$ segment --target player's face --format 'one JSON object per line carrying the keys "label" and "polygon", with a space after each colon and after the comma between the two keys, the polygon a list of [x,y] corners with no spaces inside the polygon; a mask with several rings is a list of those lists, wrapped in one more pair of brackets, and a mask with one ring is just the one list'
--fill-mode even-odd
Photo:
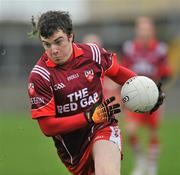
{"label": "player's face", "polygon": [[48,56],[54,63],[62,65],[63,64],[68,60],[72,53],[72,45],[73,35],[68,35],[61,30],[59,30],[55,32],[54,31],[53,35],[48,38],[45,38],[41,36],[40,37],[42,43],[44,48],[45,49]]}

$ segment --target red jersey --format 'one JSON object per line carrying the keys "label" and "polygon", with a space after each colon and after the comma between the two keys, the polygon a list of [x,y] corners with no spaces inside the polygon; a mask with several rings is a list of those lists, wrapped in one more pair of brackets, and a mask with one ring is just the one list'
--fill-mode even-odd
{"label": "red jersey", "polygon": [[[66,117],[70,116],[87,111],[88,111],[103,97],[102,80],[105,73],[112,65],[112,58],[113,54],[111,54],[94,44],[77,44],[73,43],[73,56],[65,64],[61,65],[57,65],[51,61],[45,53],[42,56],[32,70],[29,77],[29,93],[31,104],[32,118],[36,119],[43,116],[47,116]],[[96,133],[96,131],[110,125],[117,125],[116,122],[111,123],[107,122],[102,124],[91,124],[87,126],[65,134],[59,134],[53,137],[58,153],[62,161],[67,165],[73,167],[77,165],[88,145]]]}
{"label": "red jersey", "polygon": [[138,74],[139,75],[143,75],[148,77],[152,79],[156,82],[159,82],[161,78],[166,77],[170,77],[168,76],[172,73],[171,72],[170,68],[167,62],[167,47],[165,43],[159,42],[156,40],[152,40],[149,44],[147,48],[142,47],[137,41],[126,41],[123,47],[123,54],[122,65],[132,70]]}

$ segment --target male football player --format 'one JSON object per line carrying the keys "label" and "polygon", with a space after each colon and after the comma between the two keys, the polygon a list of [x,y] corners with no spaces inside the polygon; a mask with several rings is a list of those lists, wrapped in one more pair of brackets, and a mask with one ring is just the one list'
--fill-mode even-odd
{"label": "male football player", "polygon": [[[156,83],[160,82],[164,84],[171,75],[171,70],[167,58],[167,48],[166,44],[157,40],[155,34],[155,27],[153,22],[151,18],[145,17],[140,17],[136,20],[135,31],[135,35],[136,35],[134,40],[125,42],[123,49],[123,54],[122,65],[134,71],[139,75],[143,75],[153,79]],[[126,126],[129,136],[129,143],[134,153],[135,157],[135,167],[131,175],[144,175],[146,170],[148,175],[156,175],[157,171],[157,160],[159,153],[159,139],[157,133],[158,126],[160,114],[161,114],[161,110],[158,110],[153,113],[147,113],[141,114],[130,112],[125,109],[126,121],[127,121]],[[147,169],[145,164],[146,162],[144,155],[140,146],[137,134],[138,129],[140,125],[146,126],[149,131],[149,143]]]}
{"label": "male football player", "polygon": [[30,73],[29,78],[29,86],[28,90],[30,98],[31,106],[32,118],[36,119],[43,133],[47,136],[52,138],[57,149],[57,152],[61,160],[70,172],[75,175],[91,175],[95,173],[97,175],[120,175],[121,145],[120,130],[116,119],[114,115],[120,113],[120,104],[112,104],[114,97],[111,97],[105,100],[103,94],[102,80],[104,76],[108,76],[113,80],[121,85],[129,78],[137,74],[117,64],[116,59],[116,55],[110,53],[94,44],[78,44],[73,41],[74,37],[71,18],[67,12],[59,11],[47,11],[40,16],[37,25],[33,20],[34,29],[33,33],[37,33],[45,51]]}

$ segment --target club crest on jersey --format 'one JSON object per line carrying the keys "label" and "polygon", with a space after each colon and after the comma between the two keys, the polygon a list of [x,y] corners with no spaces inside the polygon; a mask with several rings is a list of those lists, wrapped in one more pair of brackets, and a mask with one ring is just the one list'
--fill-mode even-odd
{"label": "club crest on jersey", "polygon": [[35,83],[29,83],[28,87],[28,91],[30,95],[33,95],[35,93],[34,84]]}
{"label": "club crest on jersey", "polygon": [[94,77],[94,72],[91,68],[91,70],[85,71],[84,74],[85,76],[89,82],[93,82],[92,81]]}

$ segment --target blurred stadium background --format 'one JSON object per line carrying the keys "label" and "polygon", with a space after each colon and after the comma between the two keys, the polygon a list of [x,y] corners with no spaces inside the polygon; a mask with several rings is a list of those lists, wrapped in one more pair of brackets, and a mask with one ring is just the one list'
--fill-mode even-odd
{"label": "blurred stadium background", "polygon": [[[162,141],[162,147],[161,156],[159,162],[159,175],[176,175],[180,174],[180,168],[179,164],[180,160],[180,129],[180,80],[179,76],[180,64],[180,0],[161,0],[157,1],[153,0],[149,1],[143,0],[32,0],[28,1],[24,0],[0,0],[0,175],[64,175],[68,174],[63,165],[59,161],[52,144],[51,139],[46,139],[41,133],[36,122],[32,121],[30,113],[29,102],[27,94],[27,80],[29,72],[42,53],[43,50],[37,38],[29,38],[27,33],[31,32],[31,15],[37,16],[41,13],[47,10],[64,10],[69,11],[72,17],[75,28],[75,41],[80,42],[85,34],[92,33],[96,33],[101,37],[105,48],[116,51],[120,57],[122,42],[133,37],[133,26],[135,18],[141,15],[146,15],[152,17],[155,21],[157,29],[157,34],[159,39],[166,42],[169,46],[169,59],[174,71],[174,75],[172,80],[167,89],[166,107],[160,130],[160,134]],[[128,175],[131,167],[131,155],[128,148],[124,142],[125,159],[122,164],[122,175]],[[142,137],[147,138],[143,134]]]}

